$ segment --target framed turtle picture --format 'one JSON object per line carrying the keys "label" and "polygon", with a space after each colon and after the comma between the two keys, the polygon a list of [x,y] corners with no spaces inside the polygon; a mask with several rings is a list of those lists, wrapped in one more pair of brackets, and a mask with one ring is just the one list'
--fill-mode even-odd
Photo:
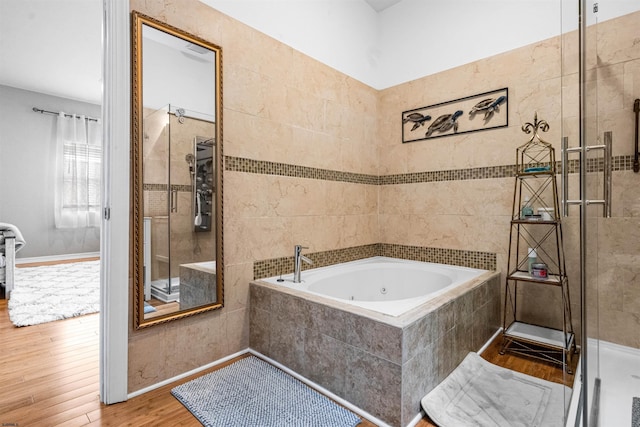
{"label": "framed turtle picture", "polygon": [[458,99],[402,112],[402,142],[404,143],[492,129],[508,126],[508,88],[503,88]]}

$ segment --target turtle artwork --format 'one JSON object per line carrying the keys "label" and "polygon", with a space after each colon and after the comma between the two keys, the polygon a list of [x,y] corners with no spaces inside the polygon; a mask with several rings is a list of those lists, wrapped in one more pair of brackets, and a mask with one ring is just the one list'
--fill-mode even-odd
{"label": "turtle artwork", "polygon": [[464,112],[460,110],[458,110],[452,114],[445,114],[438,117],[429,127],[426,133],[426,137],[430,137],[434,131],[444,132],[452,128],[455,134],[458,128],[458,124],[457,120]]}
{"label": "turtle artwork", "polygon": [[496,111],[499,111],[499,105],[506,101],[506,96],[501,96],[495,99],[493,98],[488,98],[481,101],[476,104],[472,108],[469,112],[470,118],[473,118],[477,112],[484,111],[485,115],[483,116],[485,121],[489,120]]}
{"label": "turtle artwork", "polygon": [[429,115],[424,115],[420,113],[412,113],[408,115],[403,119],[403,124],[410,122],[414,123],[413,128],[412,126],[411,131],[415,130],[421,126],[423,126],[425,122],[431,120],[431,116]]}

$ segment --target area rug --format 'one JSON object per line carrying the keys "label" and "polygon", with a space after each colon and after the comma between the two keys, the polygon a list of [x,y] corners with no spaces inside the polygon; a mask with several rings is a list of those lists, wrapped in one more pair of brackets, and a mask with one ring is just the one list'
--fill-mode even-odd
{"label": "area rug", "polygon": [[513,427],[536,426],[547,427],[564,425],[565,403],[568,399],[570,389],[563,385],[543,380],[491,364],[475,353],[469,353],[458,367],[441,383],[422,399],[422,407],[433,421],[440,427],[486,426]]}
{"label": "area rug", "polygon": [[97,312],[100,307],[100,260],[46,266],[19,268],[15,269],[15,284],[14,289],[11,293],[8,305],[10,319],[14,325],[19,327],[39,324]]}
{"label": "area rug", "polygon": [[218,370],[176,387],[171,392],[205,427],[257,426],[266,427],[305,426],[328,427],[355,426],[362,420],[357,416],[278,368],[254,356],[249,356]]}
{"label": "area rug", "polygon": [[634,427],[640,427],[640,397],[633,397],[632,404],[632,421],[631,426]]}

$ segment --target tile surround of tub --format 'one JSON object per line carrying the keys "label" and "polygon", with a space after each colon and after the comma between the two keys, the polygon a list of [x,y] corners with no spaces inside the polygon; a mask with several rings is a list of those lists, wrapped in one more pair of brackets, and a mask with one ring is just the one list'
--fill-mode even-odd
{"label": "tile surround of tub", "polygon": [[442,296],[440,301],[416,310],[389,323],[385,316],[363,316],[331,306],[296,292],[279,292],[277,286],[254,282],[250,286],[250,344],[251,348],[283,364],[368,412],[394,426],[406,425],[420,410],[420,399],[447,376],[469,351],[477,351],[498,329],[500,322],[500,297],[499,274],[494,273],[485,280],[480,280],[454,292],[455,296]]}

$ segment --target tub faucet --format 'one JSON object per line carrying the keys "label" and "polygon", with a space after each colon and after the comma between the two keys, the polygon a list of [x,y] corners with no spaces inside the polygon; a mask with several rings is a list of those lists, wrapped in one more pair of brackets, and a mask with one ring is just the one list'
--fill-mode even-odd
{"label": "tub faucet", "polygon": [[300,245],[295,245],[294,250],[294,274],[293,283],[301,283],[301,260],[311,265],[313,264],[313,261],[307,257],[301,254],[302,249],[308,249],[308,247],[304,247]]}

